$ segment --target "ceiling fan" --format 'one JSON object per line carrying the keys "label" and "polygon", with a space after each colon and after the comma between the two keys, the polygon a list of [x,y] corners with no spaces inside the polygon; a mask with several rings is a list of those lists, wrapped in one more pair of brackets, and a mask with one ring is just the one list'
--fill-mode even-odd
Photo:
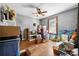
{"label": "ceiling fan", "polygon": [[33,14],[37,16],[37,17],[40,16],[45,16],[45,13],[47,13],[47,11],[41,11],[43,10],[38,7],[43,4],[35,4],[37,5],[33,4],[29,4],[31,5],[23,5],[24,7],[35,8],[36,10],[36,12],[35,13],[31,13]]}
{"label": "ceiling fan", "polygon": [[36,11],[37,12],[32,14],[36,14],[36,16],[44,16],[45,14],[46,12],[47,14],[47,11],[43,11],[39,8],[37,6]]}

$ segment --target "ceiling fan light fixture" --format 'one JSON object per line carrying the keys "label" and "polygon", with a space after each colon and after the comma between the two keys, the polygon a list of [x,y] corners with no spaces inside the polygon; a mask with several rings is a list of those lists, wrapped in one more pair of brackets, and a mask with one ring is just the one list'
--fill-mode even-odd
{"label": "ceiling fan light fixture", "polygon": [[34,16],[38,17],[43,16],[45,15],[38,14],[34,14]]}

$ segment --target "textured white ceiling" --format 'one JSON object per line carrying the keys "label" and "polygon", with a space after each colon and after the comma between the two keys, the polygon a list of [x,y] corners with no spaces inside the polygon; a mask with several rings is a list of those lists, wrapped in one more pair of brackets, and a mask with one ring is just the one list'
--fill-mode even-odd
{"label": "textured white ceiling", "polygon": [[[30,17],[38,19],[41,19],[49,16],[52,15],[65,11],[73,8],[77,7],[78,4],[76,3],[12,3],[8,4],[7,2],[8,5],[14,9],[15,9],[16,13],[19,14]],[[27,6],[31,6],[31,5],[35,7],[38,7],[45,11],[47,11],[47,13],[45,13],[45,16],[41,16],[37,17],[33,14],[34,12],[35,14],[36,10],[37,9],[33,8]],[[0,5],[1,5],[1,4],[0,3]]]}

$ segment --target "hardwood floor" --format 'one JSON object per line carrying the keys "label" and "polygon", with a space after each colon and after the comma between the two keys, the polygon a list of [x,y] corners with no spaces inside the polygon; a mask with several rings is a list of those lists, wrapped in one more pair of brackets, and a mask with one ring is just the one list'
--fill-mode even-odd
{"label": "hardwood floor", "polygon": [[[21,41],[20,42],[20,50],[22,50],[34,45],[36,45],[35,42],[35,40],[31,41],[23,40]],[[40,41],[36,44],[41,44],[41,41]]]}
{"label": "hardwood floor", "polygon": [[23,40],[21,41],[20,42],[20,52],[21,56],[26,56],[26,48],[33,46],[38,44],[38,45],[41,44],[48,42],[50,40],[47,40],[43,42],[40,41],[36,44],[35,43],[34,39],[33,41],[29,41]]}
{"label": "hardwood floor", "polygon": [[34,41],[30,41],[32,42],[24,40],[23,40],[21,41],[20,42],[20,50],[22,50],[34,44]]}

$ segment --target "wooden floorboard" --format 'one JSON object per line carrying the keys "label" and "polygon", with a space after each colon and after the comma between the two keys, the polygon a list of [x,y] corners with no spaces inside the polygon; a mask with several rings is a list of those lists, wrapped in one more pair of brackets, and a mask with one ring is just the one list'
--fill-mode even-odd
{"label": "wooden floorboard", "polygon": [[[34,45],[36,45],[34,39],[33,41],[21,40],[20,43],[20,50],[22,50]],[[41,44],[41,42],[40,42],[36,44]]]}

